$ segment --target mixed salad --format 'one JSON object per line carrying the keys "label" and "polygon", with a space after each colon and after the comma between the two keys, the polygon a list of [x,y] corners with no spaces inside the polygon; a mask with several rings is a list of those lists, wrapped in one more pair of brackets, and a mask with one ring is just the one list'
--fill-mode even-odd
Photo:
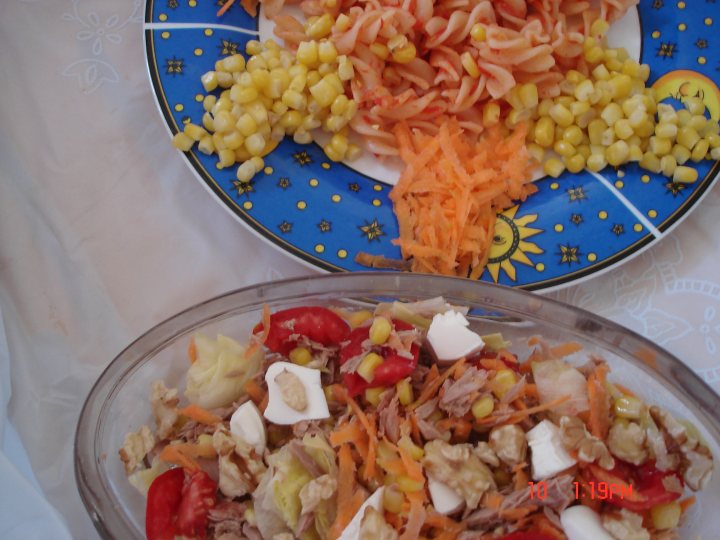
{"label": "mixed salad", "polygon": [[371,311],[308,306],[272,312],[267,308],[244,345],[221,334],[214,339],[198,333],[190,340],[184,393],[159,381],[153,382],[150,399],[155,424],[127,434],[119,453],[131,484],[146,496],[146,532],[148,540],[182,538],[241,539],[373,539],[636,540],[677,538],[687,511],[712,475],[713,458],[696,427],[640,399],[629,389],[608,379],[608,364],[590,354],[583,365],[568,361],[584,355],[578,343],[551,344],[529,335],[530,355],[519,359],[500,333],[481,335],[469,327],[467,311],[438,298],[415,303],[383,303]]}

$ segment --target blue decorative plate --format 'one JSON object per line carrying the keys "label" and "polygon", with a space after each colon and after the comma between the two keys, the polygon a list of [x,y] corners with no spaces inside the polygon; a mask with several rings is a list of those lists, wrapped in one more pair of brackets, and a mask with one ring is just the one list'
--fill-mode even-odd
{"label": "blue decorative plate", "polygon": [[[698,164],[699,180],[693,184],[676,184],[664,177],[647,173],[633,164],[614,169],[608,167],[599,174],[585,172],[538,180],[539,191],[521,204],[500,214],[494,244],[482,280],[533,290],[547,289],[567,285],[622,263],[663,237],[697,205],[716,179],[719,164],[706,161]],[[392,186],[344,165],[330,162],[317,144],[299,145],[286,138],[265,160],[266,168],[250,184],[242,184],[235,179],[235,168],[217,170],[216,158],[194,151],[183,154],[195,172],[225,208],[271,243],[310,265],[329,271],[354,271],[366,269],[353,261],[358,251],[400,259],[399,249],[390,243],[399,233],[388,195]],[[225,0],[146,0],[145,41],[149,73],[161,113],[173,135],[188,120],[201,125],[203,91],[199,76],[212,68],[217,59],[244,50],[246,41],[258,38],[259,21],[247,15],[237,1],[220,20],[215,13]],[[712,0],[641,0],[640,5],[612,28],[621,43],[651,68],[650,82],[675,106],[687,95],[701,96],[715,121],[720,116],[720,58],[717,53],[720,48],[720,4]]]}

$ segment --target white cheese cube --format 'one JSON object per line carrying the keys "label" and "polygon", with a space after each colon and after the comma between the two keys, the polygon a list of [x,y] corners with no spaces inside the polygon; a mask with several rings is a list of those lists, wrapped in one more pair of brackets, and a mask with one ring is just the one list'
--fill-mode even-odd
{"label": "white cheese cube", "polygon": [[544,420],[525,434],[531,451],[532,470],[533,480],[539,480],[546,479],[555,475],[574,465],[576,461],[565,449],[562,443],[559,428],[548,420]]}
{"label": "white cheese cube", "polygon": [[258,455],[262,456],[266,446],[267,435],[265,427],[261,413],[252,401],[248,401],[239,406],[230,419],[230,432],[234,435],[253,447]]}
{"label": "white cheese cube", "polygon": [[454,311],[448,311],[444,313],[435,314],[427,333],[427,339],[436,357],[439,362],[451,362],[480,351],[485,346],[482,338],[476,333],[467,328],[469,323],[462,313]]}
{"label": "white cheese cube", "polygon": [[[268,388],[268,404],[263,416],[269,421],[279,425],[290,425],[302,421],[328,418],[330,415],[324,391],[321,384],[320,373],[318,369],[307,368],[288,362],[275,362],[268,367],[265,378]],[[305,392],[305,397],[307,401],[307,405],[304,409],[299,411],[289,406],[284,400],[282,391],[275,379],[282,371],[288,371],[299,379]]]}
{"label": "white cheese cube", "polygon": [[438,513],[446,515],[451,514],[459,510],[465,503],[465,499],[449,486],[443,482],[438,481],[432,478],[428,478],[428,487],[432,502],[435,509]]}
{"label": "white cheese cube", "polygon": [[600,517],[597,513],[588,507],[580,505],[577,505],[566,509],[560,513],[560,519],[563,530],[569,540],[613,540],[613,538],[602,525]]}

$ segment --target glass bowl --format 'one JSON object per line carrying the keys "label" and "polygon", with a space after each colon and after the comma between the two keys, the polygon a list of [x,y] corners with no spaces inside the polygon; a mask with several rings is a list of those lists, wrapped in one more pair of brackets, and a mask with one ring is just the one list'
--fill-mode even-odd
{"label": "glass bowl", "polygon": [[[187,309],[153,328],[140,337],[113,360],[92,388],[81,413],[75,439],[75,472],[82,501],[102,537],[126,540],[144,538],[144,498],[129,484],[117,453],[126,433],[152,421],[148,398],[152,380],[163,379],[169,387],[183,388],[183,377],[187,368],[186,349],[190,335],[198,329],[209,335],[221,333],[243,341],[259,320],[264,303],[272,309],[303,305],[359,306],[392,299],[414,301],[442,295],[451,303],[471,307],[470,323],[484,333],[501,331],[514,345],[510,348],[522,358],[529,352],[526,343],[528,337],[539,334],[548,342],[577,341],[585,347],[575,360],[582,361],[590,354],[602,356],[612,368],[610,379],[620,382],[648,401],[664,407],[679,418],[691,420],[700,430],[716,461],[720,455],[720,397],[679,360],[655,344],[620,326],[590,313],[531,293],[475,281],[418,274],[397,274],[369,272],[308,277],[256,285],[225,294]],[[682,538],[716,538],[718,519],[712,511],[720,504],[720,471],[716,471],[708,486],[699,495],[682,530]]]}

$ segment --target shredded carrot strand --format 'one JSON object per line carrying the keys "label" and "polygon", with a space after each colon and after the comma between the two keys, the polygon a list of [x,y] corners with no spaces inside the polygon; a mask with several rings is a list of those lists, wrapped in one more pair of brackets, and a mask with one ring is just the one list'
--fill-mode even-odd
{"label": "shredded carrot strand", "polygon": [[467,361],[464,357],[447,369],[439,376],[435,378],[422,390],[421,394],[416,401],[409,406],[410,409],[415,409],[424,403],[429,399],[434,396],[440,387],[449,377],[453,375],[454,371],[458,369]]}
{"label": "shredded carrot strand", "polygon": [[179,413],[192,419],[202,424],[209,425],[213,425],[222,422],[222,418],[196,404],[191,404],[183,408],[179,409]]}
{"label": "shredded carrot strand", "polygon": [[265,343],[269,335],[271,326],[271,315],[269,307],[266,303],[265,305],[264,303],[262,313],[262,319],[263,331],[260,339],[261,343]]}
{"label": "shredded carrot strand", "polygon": [[234,0],[227,0],[217,12],[217,17],[220,17],[224,15],[234,3],[236,1]]}
{"label": "shredded carrot strand", "polygon": [[[564,395],[546,403],[509,414],[494,415],[475,421],[479,425],[491,425],[501,422],[507,424],[516,423],[528,416],[540,412],[554,408],[570,399],[570,395]],[[502,422],[502,418],[508,418],[507,421]]]}
{"label": "shredded carrot strand", "polygon": [[582,350],[583,346],[579,343],[575,342],[567,342],[551,348],[552,353],[554,358],[561,358]]}
{"label": "shredded carrot strand", "polygon": [[253,379],[249,379],[244,385],[243,388],[246,393],[255,404],[258,405],[261,403],[266,396],[265,390]]}
{"label": "shredded carrot strand", "polygon": [[191,364],[195,362],[197,359],[197,349],[196,344],[194,338],[191,338],[191,339],[188,346],[187,354]]}
{"label": "shredded carrot strand", "polygon": [[184,454],[180,448],[176,448],[181,445],[169,445],[171,444],[165,446],[159,455],[159,457],[162,461],[180,466],[187,470],[192,471],[199,470],[200,466],[198,462],[191,457]]}

